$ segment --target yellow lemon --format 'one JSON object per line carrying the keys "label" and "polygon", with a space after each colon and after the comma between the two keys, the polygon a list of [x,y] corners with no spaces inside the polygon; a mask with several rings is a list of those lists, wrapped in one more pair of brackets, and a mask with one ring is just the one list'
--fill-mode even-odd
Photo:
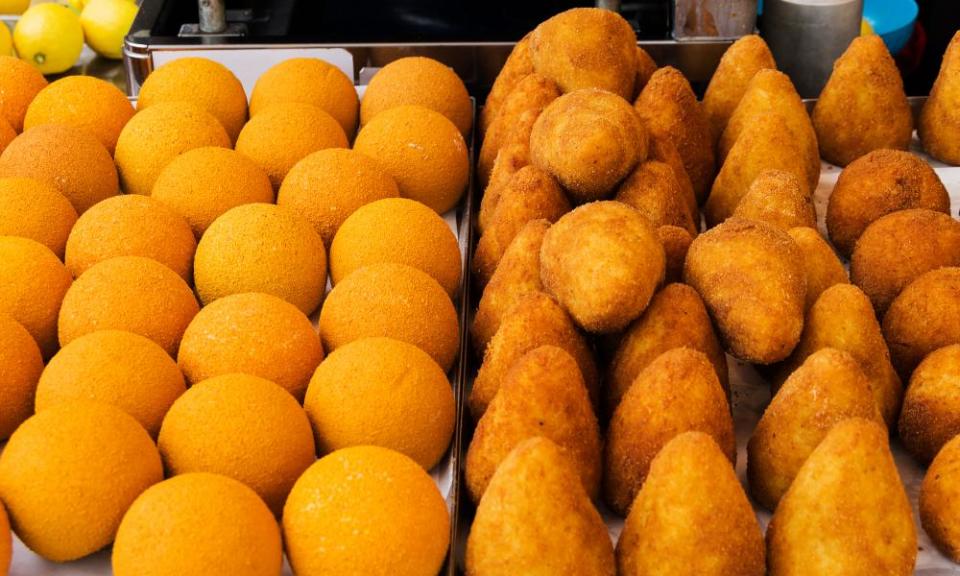
{"label": "yellow lemon", "polygon": [[12,36],[10,30],[6,24],[0,21],[0,55],[12,55],[13,51]]}
{"label": "yellow lemon", "polygon": [[80,19],[87,44],[99,54],[107,58],[116,59],[121,59],[124,38],[129,31],[138,11],[137,5],[130,0],[87,0],[82,10]]}
{"label": "yellow lemon", "polygon": [[80,14],[86,4],[86,0],[65,0],[68,7],[78,14]]}
{"label": "yellow lemon", "polygon": [[30,6],[30,0],[0,0],[0,14],[21,14]]}
{"label": "yellow lemon", "polygon": [[32,63],[43,74],[61,73],[73,66],[82,51],[83,43],[83,32],[79,18],[73,11],[63,5],[51,3],[43,3],[31,7],[24,13],[14,29],[13,37],[14,45],[20,58]]}
{"label": "yellow lemon", "polygon": [[861,24],[861,30],[860,34],[863,36],[871,35],[875,34],[873,27],[867,19],[862,19]]}

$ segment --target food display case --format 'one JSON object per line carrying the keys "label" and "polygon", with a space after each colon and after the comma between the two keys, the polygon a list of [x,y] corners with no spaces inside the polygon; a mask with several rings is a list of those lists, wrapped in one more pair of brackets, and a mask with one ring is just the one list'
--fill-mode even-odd
{"label": "food display case", "polygon": [[[499,154],[483,159],[484,138],[490,134],[491,118],[484,119],[485,100],[521,39],[539,23],[568,8],[594,6],[592,2],[579,1],[518,3],[500,0],[484,3],[419,0],[345,5],[341,3],[286,0],[274,2],[247,1],[228,4],[225,13],[221,2],[202,0],[199,14],[196,2],[175,0],[145,0],[123,47],[124,68],[130,100],[136,105],[142,87],[150,74],[169,63],[188,57],[216,61],[233,73],[249,99],[262,74],[291,58],[316,58],[342,71],[354,84],[361,101],[372,79],[385,66],[407,56],[425,56],[447,65],[459,75],[470,95],[473,128],[465,137],[469,157],[468,184],[456,207],[440,214],[455,236],[461,260],[460,286],[451,296],[457,315],[456,360],[447,375],[455,401],[455,424],[449,446],[438,464],[428,471],[442,496],[450,519],[450,542],[440,574],[452,576],[468,574],[467,543],[479,511],[467,476],[468,454],[484,412],[471,405],[471,394],[494,339],[482,343],[471,333],[490,272],[477,262],[480,238],[491,229],[480,225],[488,189],[503,194],[508,184],[493,185]],[[731,428],[734,467],[737,483],[762,533],[767,531],[772,514],[754,498],[747,466],[748,446],[774,394],[769,376],[789,358],[786,354],[771,362],[748,362],[719,328],[721,312],[708,305],[710,326],[729,379],[722,378]],[[669,66],[679,71],[686,86],[671,106],[689,95],[698,111],[703,95],[733,40],[702,38],[679,41],[672,38],[672,2],[639,1],[618,6],[636,36],[636,45],[653,59],[660,70]],[[621,175],[600,193],[577,188],[581,183],[561,178],[563,167],[552,169],[571,157],[558,152],[552,159],[532,150],[531,140],[553,129],[551,137],[560,142],[565,134],[582,134],[571,127],[543,126],[539,119],[551,104],[578,90],[556,79],[546,78],[555,92],[526,126],[525,145],[505,183],[529,166],[546,175],[529,186],[534,189],[548,179],[563,198],[564,210],[556,218],[541,216],[551,224],[595,200],[611,199],[627,177]],[[573,312],[574,305],[556,294],[563,289],[548,283],[542,267],[547,249],[537,248],[537,292],[549,297],[583,343],[599,382],[612,378],[614,359],[632,324],[642,318],[646,304],[623,325],[595,327]],[[896,436],[897,419],[886,423],[890,431],[890,451],[906,497],[916,534],[917,552],[913,573],[930,576],[960,574],[960,567],[941,551],[920,524],[920,488],[926,472]],[[42,559],[15,537],[10,575],[63,576],[91,576],[112,573],[110,548],[62,565]],[[612,150],[635,155],[627,174],[646,162],[669,166],[673,157],[686,166],[687,158],[671,143],[672,155],[655,151],[656,139],[670,136],[654,135],[653,121],[641,112],[636,122],[640,129],[636,134],[625,129],[619,140],[607,148],[597,164],[610,161]],[[831,233],[826,219],[830,197],[844,168],[821,160],[808,200],[817,219],[814,225],[824,243]],[[907,149],[932,168],[950,199],[944,211],[955,218],[960,206],[960,168],[936,159],[923,150],[919,136],[913,131]],[[595,493],[590,501],[610,540],[610,562],[623,562],[617,547],[625,526],[624,510],[616,512],[602,480],[596,477]],[[618,404],[601,394],[587,399],[596,428],[598,458],[608,458],[604,450]],[[688,124],[700,122],[712,156],[721,148],[726,132],[713,133],[704,118],[691,119],[672,109]],[[627,101],[624,110],[641,109],[642,88],[632,89],[640,77],[635,63],[629,82],[631,88],[616,98]],[[690,244],[711,231],[709,219],[697,209]],[[578,417],[568,413],[540,415],[539,426]],[[916,125],[927,97],[909,98]],[[665,286],[663,265],[659,277],[652,279],[651,297]],[[595,278],[605,278],[601,265],[581,263]],[[585,392],[597,395],[580,364]],[[320,333],[320,307],[308,317]],[[813,115],[817,99],[804,99],[807,112]],[[848,282],[850,258],[839,258]],[[283,575],[294,574],[287,555],[283,563]],[[768,555],[765,563],[757,573],[772,571]],[[802,323],[810,308],[801,306],[799,312]],[[733,155],[735,139],[722,155]],[[717,158],[714,173],[720,171],[724,158]],[[680,279],[692,285],[681,265]],[[582,102],[569,115],[590,107]],[[883,416],[878,408],[873,419],[883,423]],[[594,170],[588,177],[598,179],[602,170]],[[333,287],[328,279],[325,294],[329,295]],[[521,126],[521,114],[510,120]],[[482,408],[489,413],[490,397]],[[745,93],[749,78],[739,87]],[[732,105],[726,120],[736,113]],[[526,495],[536,497],[535,486]],[[602,116],[610,111],[589,111]],[[752,127],[740,126],[743,135]],[[609,568],[624,570],[622,563]],[[218,21],[211,30],[209,19]],[[687,384],[677,377],[675,385]],[[355,137],[347,135],[351,147]],[[500,246],[502,257],[508,246]]]}

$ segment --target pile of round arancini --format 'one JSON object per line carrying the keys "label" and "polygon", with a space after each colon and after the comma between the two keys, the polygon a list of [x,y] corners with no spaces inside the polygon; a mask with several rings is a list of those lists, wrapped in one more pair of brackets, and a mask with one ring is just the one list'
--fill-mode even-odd
{"label": "pile of round arancini", "polygon": [[49,561],[70,562],[112,545],[113,573],[120,575],[222,574],[232,576],[280,574],[284,553],[296,574],[369,573],[436,574],[446,559],[451,527],[447,498],[429,474],[448,452],[455,426],[455,397],[449,378],[461,343],[458,305],[463,268],[459,240],[445,216],[458,206],[471,174],[466,137],[472,128],[473,108],[464,84],[450,68],[427,58],[403,58],[385,67],[371,82],[361,102],[350,77],[322,60],[295,57],[264,72],[249,95],[227,67],[195,57],[172,61],[149,74],[134,105],[113,85],[87,76],[48,81],[15,58],[0,56],[0,442],[0,575],[11,565],[11,529],[28,548]]}

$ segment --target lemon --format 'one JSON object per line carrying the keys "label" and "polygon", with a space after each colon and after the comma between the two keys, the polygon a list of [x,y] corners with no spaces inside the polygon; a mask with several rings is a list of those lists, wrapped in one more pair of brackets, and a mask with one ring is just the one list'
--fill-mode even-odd
{"label": "lemon", "polygon": [[861,24],[861,30],[860,34],[863,36],[871,35],[875,34],[875,32],[869,21],[866,19],[862,19]]}
{"label": "lemon", "polygon": [[24,13],[14,29],[13,36],[14,46],[21,59],[31,62],[44,74],[52,74],[64,72],[75,64],[83,48],[83,32],[79,17],[67,7],[53,3],[43,3],[31,7]]}
{"label": "lemon", "polygon": [[138,11],[137,5],[132,0],[87,0],[80,17],[87,44],[103,57],[114,59],[121,59],[124,38],[129,31]]}
{"label": "lemon", "polygon": [[21,14],[30,6],[30,0],[0,0],[0,14]]}
{"label": "lemon", "polygon": [[10,30],[4,22],[0,21],[0,54],[5,56],[13,54],[13,49],[12,38]]}

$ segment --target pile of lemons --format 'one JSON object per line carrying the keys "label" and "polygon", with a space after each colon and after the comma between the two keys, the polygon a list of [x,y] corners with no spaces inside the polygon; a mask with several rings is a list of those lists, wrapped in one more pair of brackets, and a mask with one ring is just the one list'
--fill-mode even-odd
{"label": "pile of lemons", "polygon": [[20,14],[12,33],[6,25],[0,25],[0,54],[10,55],[15,52],[22,59],[31,63],[44,74],[56,74],[66,71],[75,64],[81,53],[84,42],[103,57],[114,59],[122,58],[123,39],[129,30],[138,11],[136,0],[65,0],[61,2],[36,2],[31,6],[31,0],[0,0],[0,15],[13,15]]}

